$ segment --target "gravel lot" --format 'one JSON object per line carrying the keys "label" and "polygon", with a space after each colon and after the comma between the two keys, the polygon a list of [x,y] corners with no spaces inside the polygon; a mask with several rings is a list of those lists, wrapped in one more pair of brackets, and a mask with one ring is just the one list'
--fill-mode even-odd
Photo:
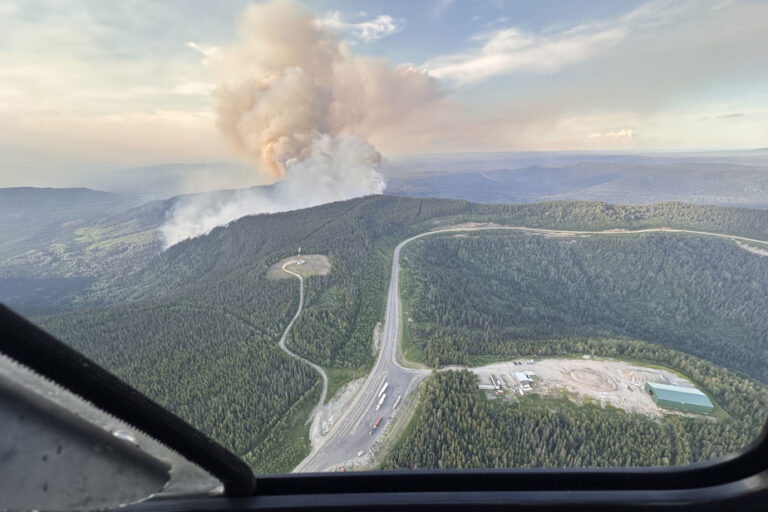
{"label": "gravel lot", "polygon": [[491,375],[501,378],[504,384],[505,393],[519,396],[519,384],[515,376],[516,372],[530,372],[533,380],[531,390],[525,393],[558,394],[565,390],[570,393],[600,402],[603,407],[607,404],[632,412],[641,413],[656,417],[670,412],[658,407],[644,390],[645,382],[652,382],[694,387],[691,382],[669,371],[644,367],[622,361],[588,359],[545,359],[527,363],[525,359],[518,360],[524,364],[515,365],[513,361],[498,363],[470,369],[479,377],[481,384],[489,384]]}

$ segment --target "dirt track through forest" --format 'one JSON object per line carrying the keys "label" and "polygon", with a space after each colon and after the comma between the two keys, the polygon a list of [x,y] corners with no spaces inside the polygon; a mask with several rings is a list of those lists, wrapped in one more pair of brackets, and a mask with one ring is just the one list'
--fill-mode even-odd
{"label": "dirt track through forest", "polygon": [[320,399],[310,415],[309,422],[323,406],[328,388],[328,378],[322,367],[292,352],[286,345],[286,340],[291,328],[302,312],[304,295],[304,281],[302,276],[297,273],[291,271],[286,268],[289,265],[298,263],[294,260],[286,262],[282,266],[282,270],[298,278],[300,282],[299,297],[299,304],[296,313],[289,323],[282,335],[279,342],[279,347],[288,355],[309,365],[319,373],[323,381],[323,385]]}

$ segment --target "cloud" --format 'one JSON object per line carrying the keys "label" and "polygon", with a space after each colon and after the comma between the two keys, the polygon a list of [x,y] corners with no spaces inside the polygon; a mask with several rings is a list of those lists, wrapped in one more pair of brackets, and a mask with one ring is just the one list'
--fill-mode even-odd
{"label": "cloud", "polygon": [[735,0],[722,0],[716,4],[711,8],[714,10],[720,10],[726,8],[730,6],[734,3]]}
{"label": "cloud", "polygon": [[171,91],[175,94],[185,96],[209,96],[215,88],[215,84],[205,82],[193,81],[188,81],[177,84]]}
{"label": "cloud", "polygon": [[6,18],[9,19],[13,17],[17,13],[18,9],[15,3],[8,1],[2,1],[0,4],[0,19]]}
{"label": "cloud", "polygon": [[590,134],[587,138],[594,139],[604,139],[617,141],[622,140],[627,140],[632,139],[638,137],[637,133],[630,129],[621,130],[603,133],[598,132]]}
{"label": "cloud", "polygon": [[[477,82],[494,76],[517,72],[554,73],[567,66],[587,60],[620,43],[634,33],[659,27],[665,24],[683,9],[684,4],[673,5],[656,1],[645,4],[625,15],[612,19],[599,20],[565,28],[547,29],[538,32],[528,31],[521,28],[508,26],[482,32],[475,35],[469,41],[475,45],[467,51],[435,57],[422,66],[433,76],[450,81],[459,85]],[[506,23],[510,18],[499,18],[493,23]]]}
{"label": "cloud", "polygon": [[[21,2],[12,9],[6,8],[8,19],[3,19],[0,34],[0,83],[7,93],[0,95],[0,117],[36,115],[43,111],[70,116],[89,115],[96,116],[183,109],[197,110],[211,101],[194,99],[189,82],[206,82],[208,70],[200,65],[199,59],[176,41],[166,45],[156,34],[137,37],[134,31],[139,24],[144,30],[149,22],[164,26],[166,13],[163,6],[148,5],[142,9],[142,19],[138,20],[132,16],[133,7],[124,4],[102,10],[100,3],[88,8],[75,2],[50,3],[43,5]],[[14,102],[5,102],[9,90],[18,91]],[[174,29],[170,28],[161,36],[171,38],[167,33]],[[198,46],[196,51],[206,50]]]}
{"label": "cloud", "polygon": [[329,14],[324,18],[318,21],[321,25],[342,34],[348,38],[368,43],[390,36],[400,31],[404,28],[404,21],[396,19],[389,15],[384,14],[380,15],[373,19],[356,23],[344,21],[340,12],[334,11]]}
{"label": "cloud", "polygon": [[219,50],[218,46],[206,45],[190,41],[184,45],[200,54],[203,58],[201,62],[205,66],[209,66],[212,60],[216,55]]}
{"label": "cloud", "polygon": [[424,66],[432,76],[454,82],[460,85],[479,81],[495,75],[511,73],[516,71],[555,72],[567,65],[587,59],[600,49],[614,44],[626,37],[626,28],[615,27],[593,32],[579,31],[554,37],[545,37],[524,32],[516,28],[505,28],[476,36],[474,40],[483,43],[480,47],[466,52],[439,57],[428,62]]}
{"label": "cloud", "polygon": [[[427,113],[403,99],[411,97],[388,85],[401,74],[417,78],[426,94],[434,89],[425,71],[406,66],[391,66],[382,59],[355,56],[353,65],[326,66],[354,76],[362,65],[374,79],[353,81],[341,91],[336,80],[317,82],[320,89],[344,99],[331,103],[326,130],[335,136],[343,123],[383,153],[528,149],[613,148],[621,142],[647,148],[764,146],[768,136],[768,41],[766,1],[681,0],[669,2],[651,1],[609,18],[586,23],[537,27],[518,17],[492,25],[468,22],[475,10],[466,11],[466,21],[444,12],[443,21],[415,36],[413,49],[395,45],[385,50],[403,61],[417,60],[453,90]],[[0,2],[0,144],[29,147],[29,158],[57,151],[102,162],[102,167],[194,158],[223,158],[226,153],[216,123],[210,86],[222,77],[236,86],[262,74],[252,60],[232,62],[233,77],[216,72],[217,55],[236,37],[220,24],[230,22],[232,5],[179,8],[171,2],[105,4],[72,2]],[[340,17],[332,35],[363,46],[363,39],[393,31],[377,12],[358,13],[359,7]],[[475,32],[459,51],[421,57],[433,45],[418,46],[428,37],[442,37],[450,25]],[[614,140],[605,135],[630,128],[641,137]],[[52,157],[38,168],[70,173]],[[288,51],[303,35],[287,33],[283,50]],[[7,165],[0,173],[1,180],[21,167]],[[316,71],[323,67],[297,58],[296,63]],[[390,23],[400,29],[404,21],[395,19]]]}
{"label": "cloud", "polygon": [[[714,1],[681,1],[671,2],[652,1],[622,15],[569,27],[551,26],[538,31],[524,25],[487,28],[468,40],[466,50],[434,58],[422,66],[454,88],[452,96],[465,109],[451,120],[430,127],[427,145],[450,140],[450,150],[537,149],[599,149],[624,144],[642,148],[733,147],[763,146],[768,128],[765,91],[768,80],[768,35],[764,20],[768,18],[768,2],[733,1],[727,9],[713,10]],[[742,117],[721,118],[722,123],[701,123],[703,112],[714,118],[719,114],[744,113]],[[464,131],[456,133],[450,128],[458,122]]]}
{"label": "cloud", "polygon": [[211,57],[216,51],[218,49],[214,46],[208,46],[200,44],[195,42],[190,41],[186,43],[186,46],[194,50],[200,54],[205,57]]}
{"label": "cloud", "polygon": [[434,20],[441,18],[444,13],[454,4],[456,0],[435,0],[429,9],[428,13],[430,18]]}

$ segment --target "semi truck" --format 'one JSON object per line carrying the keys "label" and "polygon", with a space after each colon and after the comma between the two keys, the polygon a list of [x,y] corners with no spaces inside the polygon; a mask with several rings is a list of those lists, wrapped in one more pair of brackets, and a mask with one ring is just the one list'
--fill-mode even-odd
{"label": "semi truck", "polygon": [[380,398],[376,406],[376,411],[378,411],[380,409],[384,402],[387,396],[385,392]]}
{"label": "semi truck", "polygon": [[402,397],[402,395],[399,395],[394,403],[393,407],[392,408],[393,410],[396,409],[400,402]]}
{"label": "semi truck", "polygon": [[378,396],[381,396],[386,390],[388,388],[389,384],[390,383],[386,382],[385,383],[378,394]]}
{"label": "semi truck", "polygon": [[369,435],[372,435],[377,429],[381,423],[383,419],[382,415],[381,417],[380,415],[377,420],[374,423],[369,433]]}

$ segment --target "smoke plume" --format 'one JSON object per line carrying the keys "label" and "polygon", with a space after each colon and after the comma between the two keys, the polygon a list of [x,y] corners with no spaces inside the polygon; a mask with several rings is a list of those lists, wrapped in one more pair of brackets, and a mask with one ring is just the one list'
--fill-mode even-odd
{"label": "smoke plume", "polygon": [[412,67],[393,68],[386,59],[352,54],[337,32],[316,18],[314,14],[291,0],[278,0],[274,2],[247,7],[239,28],[239,42],[210,52],[209,62],[221,75],[221,84],[216,93],[219,130],[237,153],[253,163],[256,170],[277,183],[271,187],[248,189],[231,193],[225,201],[212,196],[200,196],[181,199],[172,210],[162,232],[167,247],[186,238],[206,233],[213,228],[248,214],[282,211],[383,192],[384,180],[378,169],[382,157],[366,139],[381,129],[400,122],[442,97],[436,82],[423,71]]}

